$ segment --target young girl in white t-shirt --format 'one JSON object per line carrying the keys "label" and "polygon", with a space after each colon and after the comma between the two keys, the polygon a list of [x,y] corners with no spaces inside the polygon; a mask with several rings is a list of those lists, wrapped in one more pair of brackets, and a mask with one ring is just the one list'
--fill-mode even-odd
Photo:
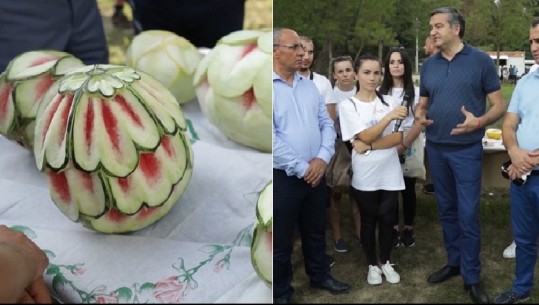
{"label": "young girl in white t-shirt", "polygon": [[[402,127],[394,133],[395,120],[404,120],[407,115],[407,108],[399,105],[391,96],[382,96],[376,89],[381,79],[382,72],[380,63],[376,57],[368,56],[361,56],[354,61],[358,90],[353,98],[341,101],[338,107],[343,141],[352,141],[352,166],[353,174],[351,183],[356,201],[360,210],[361,220],[361,239],[363,250],[369,265],[367,280],[370,285],[382,284],[382,273],[389,283],[400,283],[400,277],[393,268],[390,259],[392,248],[392,235],[394,214],[398,203],[398,192],[404,188],[403,177],[396,146],[402,141]],[[379,236],[379,256],[377,255],[376,238],[377,228]]]}
{"label": "young girl in white t-shirt", "polygon": [[[355,81],[355,72],[353,66],[353,59],[349,56],[340,56],[332,59],[331,64],[333,77],[335,80],[335,85],[333,89],[333,98],[330,102],[326,104],[329,115],[335,122],[338,115],[337,106],[340,102],[354,96],[357,91]],[[343,237],[341,230],[341,201],[342,193],[335,190],[330,187],[330,199],[329,218],[333,236],[334,250],[341,253],[348,251],[348,247]],[[361,244],[360,231],[361,233],[361,222],[358,208],[353,196],[351,187],[348,193],[350,201],[354,226],[355,243]],[[336,139],[336,145],[347,145],[343,143],[339,133]]]}

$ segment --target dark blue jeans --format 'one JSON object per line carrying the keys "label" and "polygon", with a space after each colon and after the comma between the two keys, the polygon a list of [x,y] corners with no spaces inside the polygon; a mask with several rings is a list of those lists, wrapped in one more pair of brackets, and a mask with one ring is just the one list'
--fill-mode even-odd
{"label": "dark blue jeans", "polygon": [[293,238],[297,226],[301,234],[303,255],[306,272],[312,282],[320,282],[328,279],[330,267],[325,259],[326,244],[325,240],[326,222],[326,203],[328,199],[328,193],[325,178],[322,178],[322,182],[316,187],[312,187],[302,179],[292,176],[287,176],[285,171],[274,169],[273,174],[274,189],[273,194],[273,292],[274,299],[292,295],[293,291],[291,284],[293,277],[291,258],[293,247]]}
{"label": "dark blue jeans", "polygon": [[534,271],[538,255],[537,250],[537,240],[539,236],[539,176],[529,176],[526,183],[522,186],[518,186],[513,183],[510,186],[511,216],[512,229],[516,245],[516,258],[515,277],[512,290],[522,296],[528,296],[533,288],[534,280]]}
{"label": "dark blue jeans", "polygon": [[440,145],[427,141],[426,150],[433,183],[436,189],[435,196],[438,207],[439,217],[443,232],[444,243],[449,266],[461,266],[461,273],[465,284],[478,284],[481,268],[480,257],[480,221],[479,212],[483,150],[481,142],[465,145]]}

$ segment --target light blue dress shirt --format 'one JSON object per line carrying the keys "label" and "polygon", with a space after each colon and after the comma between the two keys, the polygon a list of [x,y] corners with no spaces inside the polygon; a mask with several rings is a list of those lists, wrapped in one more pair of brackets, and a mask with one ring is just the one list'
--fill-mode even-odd
{"label": "light blue dress shirt", "polygon": [[[516,137],[519,147],[523,149],[532,150],[539,149],[539,137],[537,136],[539,132],[539,100],[537,92],[537,88],[539,87],[539,69],[527,74],[519,80],[512,94],[511,100],[506,112],[517,113],[520,119],[516,132]],[[539,166],[534,168],[534,170],[538,170]]]}
{"label": "light blue dress shirt", "polygon": [[277,74],[273,71],[273,167],[285,171],[288,176],[296,176],[302,179],[309,166],[309,161],[317,157],[328,163],[333,155],[336,136],[332,119],[329,117],[324,100],[313,82],[297,73],[295,74],[292,87]]}

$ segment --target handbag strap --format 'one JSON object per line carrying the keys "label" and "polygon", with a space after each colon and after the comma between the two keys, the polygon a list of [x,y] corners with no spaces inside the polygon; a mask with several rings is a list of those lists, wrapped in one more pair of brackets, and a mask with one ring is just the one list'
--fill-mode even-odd
{"label": "handbag strap", "polygon": [[354,102],[352,98],[350,96],[348,99],[352,104],[354,107],[357,113],[357,107]]}

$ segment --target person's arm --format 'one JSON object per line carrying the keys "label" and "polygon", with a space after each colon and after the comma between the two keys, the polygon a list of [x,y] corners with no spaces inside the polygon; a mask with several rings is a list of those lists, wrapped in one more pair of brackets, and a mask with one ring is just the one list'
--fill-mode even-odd
{"label": "person's arm", "polygon": [[490,104],[490,109],[482,116],[478,118],[481,120],[481,126],[487,126],[493,124],[505,114],[507,109],[506,104],[503,99],[503,96],[501,90],[497,90],[487,95],[488,100]]}
{"label": "person's arm", "polygon": [[328,103],[327,105],[326,103],[327,111],[331,119],[335,122],[337,117],[336,112],[336,103]]}
{"label": "person's arm", "polygon": [[464,122],[456,125],[456,127],[452,129],[451,134],[456,135],[465,133],[477,130],[482,128],[493,123],[503,116],[506,110],[506,106],[503,100],[502,94],[500,90],[497,90],[487,95],[489,101],[491,105],[489,109],[484,115],[477,117],[474,116],[474,114],[466,110],[464,106],[461,107],[461,111],[465,117]]}
{"label": "person's arm", "polygon": [[0,225],[0,303],[30,302],[39,303],[51,303],[50,295],[43,280],[43,273],[48,265],[48,259],[44,252],[25,235],[20,232],[12,230],[3,225]]}
{"label": "person's arm", "polygon": [[[374,125],[356,134],[356,138],[368,144],[374,143],[375,141],[380,140],[389,136],[381,138],[380,137],[386,128],[390,125],[393,120],[404,120],[407,114],[407,110],[405,106],[398,106],[394,108],[379,121]],[[402,139],[402,132],[396,132],[397,136],[389,137],[389,142],[376,143],[383,147],[378,147],[379,149],[386,148],[385,145],[390,145],[394,141],[390,139],[398,138],[397,145]],[[394,144],[389,147],[395,146],[397,144]]]}
{"label": "person's arm", "polygon": [[418,137],[421,132],[422,132],[423,128],[420,124],[416,123],[414,119],[414,121],[412,127],[405,138],[403,138],[402,142],[399,144],[398,149],[399,155],[404,153],[413,143]]}
{"label": "person's arm", "polygon": [[507,151],[512,163],[509,169],[510,178],[514,179],[520,177],[531,170],[536,166],[535,158],[532,156],[532,152],[520,148],[516,136],[516,132],[518,125],[520,122],[520,118],[517,113],[507,112],[504,118],[502,129],[502,135],[503,143]]}
{"label": "person's arm", "polygon": [[353,148],[359,153],[364,153],[369,150],[378,150],[390,148],[395,146],[402,142],[402,134],[404,133],[400,132],[394,132],[376,140],[372,143],[368,144],[356,138],[352,143]]}
{"label": "person's arm", "polygon": [[309,167],[304,178],[307,183],[314,187],[318,185],[325,174],[326,167],[335,152],[335,144],[336,134],[333,121],[329,116],[324,101],[319,102],[318,120],[320,128],[321,138],[321,143],[317,157],[316,157],[309,161]]}
{"label": "person's arm", "polygon": [[429,101],[429,97],[421,96],[418,103],[416,110],[415,108],[414,118],[414,122],[417,122],[420,126],[425,127],[432,124],[434,120],[428,120],[426,116],[427,116],[427,108]]}

